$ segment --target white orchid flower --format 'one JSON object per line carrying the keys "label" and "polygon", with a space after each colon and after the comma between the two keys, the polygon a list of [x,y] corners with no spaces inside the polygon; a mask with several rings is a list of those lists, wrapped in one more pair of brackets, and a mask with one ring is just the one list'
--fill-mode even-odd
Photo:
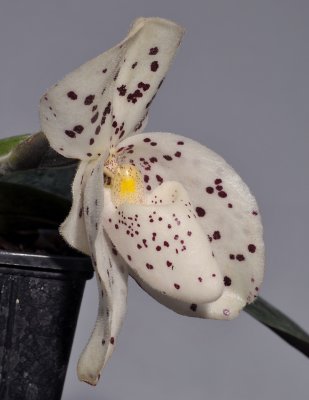
{"label": "white orchid flower", "polygon": [[263,277],[264,251],[262,227],[256,202],[246,185],[231,167],[218,155],[204,146],[187,138],[170,133],[141,133],[146,124],[149,107],[166,73],[183,34],[183,29],[171,21],[155,18],[139,18],[133,25],[127,37],[120,44],[78,68],[49,90],[41,99],[40,112],[42,129],[55,150],[65,156],[81,160],[73,185],[73,204],[69,215],[60,228],[62,235],[69,244],[92,258],[99,286],[99,307],[97,320],[90,340],[79,360],[78,375],[80,379],[96,385],[100,373],[113,351],[119,329],[125,314],[128,273],[156,300],[180,314],[202,318],[231,319],[238,315],[241,309],[255,298]]}

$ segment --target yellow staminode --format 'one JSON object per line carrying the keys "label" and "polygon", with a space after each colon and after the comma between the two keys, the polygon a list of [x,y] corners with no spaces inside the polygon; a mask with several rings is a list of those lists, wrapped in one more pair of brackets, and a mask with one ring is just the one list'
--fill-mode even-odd
{"label": "yellow staminode", "polygon": [[112,192],[112,199],[113,203],[117,206],[124,203],[135,204],[143,202],[144,190],[144,186],[142,181],[142,177],[140,172],[135,166],[131,165],[122,165],[117,167],[115,175],[113,176],[111,188]]}

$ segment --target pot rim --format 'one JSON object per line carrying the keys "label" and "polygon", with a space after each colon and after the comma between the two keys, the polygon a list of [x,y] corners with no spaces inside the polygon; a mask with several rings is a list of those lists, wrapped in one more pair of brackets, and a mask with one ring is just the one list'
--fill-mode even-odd
{"label": "pot rim", "polygon": [[79,273],[87,274],[89,280],[93,275],[93,267],[90,258],[81,254],[77,254],[76,256],[65,256],[43,255],[28,253],[11,252],[0,250],[0,268],[6,268],[9,266],[15,269],[24,269],[39,270],[60,272]]}

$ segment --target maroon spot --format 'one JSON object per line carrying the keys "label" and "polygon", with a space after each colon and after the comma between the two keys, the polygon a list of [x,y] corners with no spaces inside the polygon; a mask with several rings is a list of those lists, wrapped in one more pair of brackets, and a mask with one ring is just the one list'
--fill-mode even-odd
{"label": "maroon spot", "polygon": [[84,103],[86,105],[91,105],[93,103],[95,96],[96,95],[89,95],[85,98]]}
{"label": "maroon spot", "polygon": [[73,91],[69,91],[67,94],[68,97],[72,100],[76,100],[78,98],[77,94]]}
{"label": "maroon spot", "polygon": [[197,304],[193,304],[195,303],[191,304],[190,308],[194,313],[197,309]]}
{"label": "maroon spot", "polygon": [[110,338],[110,342],[113,346],[115,342],[115,341],[114,337],[112,337]]}
{"label": "maroon spot", "polygon": [[248,247],[249,252],[254,253],[256,250],[256,246],[253,244],[249,244]]}
{"label": "maroon spot", "polygon": [[150,48],[149,53],[149,55],[156,55],[157,54],[159,50],[158,51],[158,47],[152,47],[154,48]]}
{"label": "maroon spot", "polygon": [[92,112],[96,111],[98,107],[97,105],[96,105],[92,107]]}
{"label": "maroon spot", "polygon": [[121,85],[121,86],[117,88],[118,92],[119,92],[119,96],[125,96],[127,91],[126,89],[126,85]]}
{"label": "maroon spot", "polygon": [[230,203],[228,203],[228,208],[233,208],[233,205]]}
{"label": "maroon spot", "polygon": [[162,183],[163,182],[163,178],[161,176],[157,175],[156,174],[156,178],[159,183]]}
{"label": "maroon spot", "polygon": [[127,255],[128,260],[131,261],[132,259],[130,255]]}
{"label": "maroon spot", "polygon": [[151,139],[149,138],[145,138],[143,141],[146,143],[151,142]]}
{"label": "maroon spot", "polygon": [[107,72],[107,68],[106,68],[102,70],[102,73],[106,73]]}
{"label": "maroon spot", "polygon": [[143,247],[139,244],[137,244],[137,248],[140,249]]}
{"label": "maroon spot", "polygon": [[177,151],[174,155],[176,156],[174,157],[179,157],[177,158],[181,157],[181,152]]}
{"label": "maroon spot", "polygon": [[217,191],[222,191],[223,187],[221,185],[217,185],[216,188]]}
{"label": "maroon spot", "polygon": [[136,67],[138,63],[136,62],[132,64],[131,68],[134,69]]}
{"label": "maroon spot", "polygon": [[153,61],[150,66],[151,71],[156,72],[159,67],[159,65],[157,61]]}
{"label": "maroon spot", "polygon": [[144,182],[147,183],[149,182],[149,176],[148,175],[144,175]]}
{"label": "maroon spot", "polygon": [[100,125],[98,125],[95,130],[95,135],[98,135],[99,134],[101,129]]}
{"label": "maroon spot", "polygon": [[65,134],[70,137],[73,138],[77,137],[76,136],[75,132],[71,130],[65,130]]}
{"label": "maroon spot", "polygon": [[202,277],[198,277],[198,281],[201,282],[203,281]]}
{"label": "maroon spot", "polygon": [[158,161],[156,157],[151,157],[150,160],[150,162],[154,163]]}
{"label": "maroon spot", "polygon": [[145,247],[147,248],[148,247],[147,242],[147,241],[148,240],[144,239],[142,240]]}
{"label": "maroon spot", "polygon": [[178,290],[180,289],[180,285],[176,283],[174,283],[174,287]]}
{"label": "maroon spot", "polygon": [[214,182],[217,186],[218,185],[222,183],[222,180],[218,178],[217,179],[216,178]]}
{"label": "maroon spot", "polygon": [[226,192],[222,191],[219,191],[218,194],[219,197],[223,198],[227,197],[227,196]]}
{"label": "maroon spot", "polygon": [[184,145],[184,142],[182,141],[178,141],[177,144],[180,145]]}
{"label": "maroon spot", "polygon": [[92,153],[87,153],[87,156],[90,157],[92,156]]}
{"label": "maroon spot", "polygon": [[216,277],[216,274],[212,274],[212,277]]}
{"label": "maroon spot", "polygon": [[150,145],[152,146],[156,146],[158,144],[155,142],[151,142]]}
{"label": "maroon spot", "polygon": [[91,119],[91,123],[95,123],[97,121],[99,114],[97,111]]}
{"label": "maroon spot", "polygon": [[161,251],[161,246],[156,246],[156,250],[158,251]]}
{"label": "maroon spot", "polygon": [[240,262],[245,260],[245,257],[241,254],[237,254],[236,257],[237,260],[240,261]]}
{"label": "maroon spot", "polygon": [[259,288],[257,287],[254,288],[256,289],[254,290],[259,291]]}
{"label": "maroon spot", "polygon": [[175,235],[174,238],[174,240],[178,240],[179,239],[179,235]]}
{"label": "maroon spot", "polygon": [[171,267],[172,266],[172,262],[168,261],[166,263],[167,267]]}
{"label": "maroon spot", "polygon": [[164,155],[163,158],[164,158],[168,161],[171,161],[172,159],[172,157],[168,155]]}
{"label": "maroon spot", "polygon": [[232,261],[233,260],[235,259],[235,255],[234,254],[230,254],[229,257]]}
{"label": "maroon spot", "polygon": [[104,346],[106,342],[103,338],[102,343],[103,347]]}
{"label": "maroon spot", "polygon": [[213,234],[213,239],[215,240],[219,240],[221,237],[221,235],[219,231],[215,231]]}
{"label": "maroon spot", "polygon": [[145,92],[146,91],[150,88],[150,84],[145,83],[143,82],[139,82],[138,84],[138,88],[142,88]]}
{"label": "maroon spot", "polygon": [[231,278],[230,278],[227,276],[225,276],[224,279],[224,285],[227,286],[231,286],[232,281]]}
{"label": "maroon spot", "polygon": [[115,121],[112,123],[112,127],[116,128],[117,126],[117,122]]}
{"label": "maroon spot", "polygon": [[170,230],[172,226],[170,225],[172,224],[168,224],[168,227]]}
{"label": "maroon spot", "polygon": [[92,137],[89,142],[90,145],[93,145],[94,141],[94,139]]}
{"label": "maroon spot", "polygon": [[151,190],[151,186],[149,185],[147,185],[146,188],[149,192]]}
{"label": "maroon spot", "polygon": [[153,265],[152,265],[148,263],[146,263],[146,265],[147,269],[152,270],[154,268]]}
{"label": "maroon spot", "polygon": [[83,132],[84,128],[82,125],[77,125],[73,128],[73,132],[74,131],[79,134],[81,134]]}
{"label": "maroon spot", "polygon": [[169,243],[166,241],[164,241],[164,245],[165,247],[169,247]]}
{"label": "maroon spot", "polygon": [[83,212],[83,208],[80,208],[79,212],[79,216],[81,219]]}
{"label": "maroon spot", "polygon": [[190,232],[189,230],[187,233],[188,236],[191,236],[192,234],[191,230]]}
{"label": "maroon spot", "polygon": [[213,187],[209,187],[211,186],[207,187],[206,186],[206,191],[208,194],[212,194],[214,191]]}
{"label": "maroon spot", "polygon": [[256,216],[257,214],[258,216],[258,212],[256,211],[252,211],[252,214]]}
{"label": "maroon spot", "polygon": [[196,207],[195,212],[196,210],[197,215],[200,217],[204,217],[206,213],[206,211],[201,207]]}

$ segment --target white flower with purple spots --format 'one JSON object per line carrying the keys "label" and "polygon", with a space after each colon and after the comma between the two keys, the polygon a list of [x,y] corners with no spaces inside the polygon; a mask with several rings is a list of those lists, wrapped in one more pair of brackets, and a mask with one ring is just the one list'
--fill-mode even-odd
{"label": "white flower with purple spots", "polygon": [[54,149],[65,156],[81,160],[73,185],[73,204],[69,215],[61,227],[61,233],[69,244],[92,258],[99,286],[99,308],[97,320],[90,340],[79,360],[78,373],[80,379],[96,385],[101,370],[111,355],[125,313],[128,273],[155,299],[180,314],[202,318],[231,319],[238,315],[241,309],[255,298],[263,277],[264,261],[264,249],[261,223],[256,202],[248,188],[232,168],[218,155],[204,146],[187,138],[170,133],[140,133],[146,124],[149,107],[164,78],[183,34],[182,28],[172,22],[156,18],[140,18],[134,24],[125,40],[115,47],[83,65],[50,89],[41,99],[40,111],[42,128]]}

